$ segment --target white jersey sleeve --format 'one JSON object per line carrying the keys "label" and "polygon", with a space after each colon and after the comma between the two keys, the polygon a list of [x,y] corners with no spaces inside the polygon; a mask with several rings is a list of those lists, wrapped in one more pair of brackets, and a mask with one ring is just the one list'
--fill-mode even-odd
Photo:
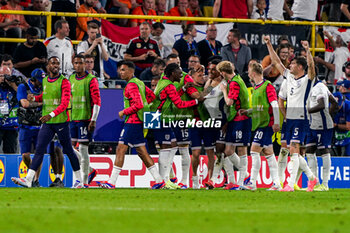
{"label": "white jersey sleeve", "polygon": [[285,100],[287,100],[287,81],[288,80],[284,79],[281,85],[278,96],[282,99]]}

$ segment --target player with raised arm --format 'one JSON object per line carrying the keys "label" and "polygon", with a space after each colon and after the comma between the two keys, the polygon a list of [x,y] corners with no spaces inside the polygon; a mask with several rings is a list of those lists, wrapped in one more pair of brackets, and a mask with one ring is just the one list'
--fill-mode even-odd
{"label": "player with raised arm", "polygon": [[[330,149],[332,140],[333,132],[333,128],[334,124],[330,112],[331,109],[335,110],[338,106],[337,100],[335,98],[330,92],[325,84],[321,81],[317,81],[313,87],[312,87],[310,96],[308,100],[307,109],[309,114],[309,118],[310,128],[307,134],[306,147],[306,153],[310,167],[310,168],[315,167],[313,173],[317,176],[318,169],[317,160],[315,153],[318,148],[322,157],[323,165],[322,180],[322,184],[315,186],[315,191],[329,191],[328,182],[330,174],[331,164]],[[329,107],[329,101],[332,104]],[[308,188],[307,191],[313,191]]]}
{"label": "player with raised arm", "polygon": [[79,149],[76,153],[80,159],[81,168],[84,187],[87,187],[97,175],[97,170],[90,167],[90,161],[88,151],[89,142],[91,142],[93,132],[96,126],[96,120],[97,120],[101,104],[99,85],[97,79],[94,75],[88,73],[85,68],[85,59],[84,55],[78,54],[73,58],[73,65],[75,73],[70,76],[71,87],[72,91],[71,112],[71,118],[70,129],[73,148],[79,143]]}
{"label": "player with raised arm", "polygon": [[278,176],[278,165],[273,151],[272,142],[272,136],[274,132],[278,132],[280,129],[279,114],[276,91],[272,84],[268,81],[263,79],[263,68],[261,64],[257,63],[251,63],[248,68],[248,73],[249,77],[254,83],[254,90],[252,96],[252,109],[248,110],[242,109],[239,110],[239,114],[245,115],[251,113],[252,119],[252,130],[254,133],[254,137],[251,148],[252,165],[251,174],[251,180],[244,188],[254,191],[258,188],[256,182],[260,171],[261,165],[260,153],[263,152],[267,160],[273,183],[272,187],[268,190],[274,191],[277,190],[281,190],[281,188]]}
{"label": "player with raised arm", "polygon": [[135,66],[133,62],[127,61],[122,61],[118,70],[121,78],[127,82],[123,95],[124,95],[124,109],[118,113],[121,120],[125,115],[125,123],[120,135],[119,142],[116,151],[116,157],[111,176],[108,181],[102,182],[97,182],[100,187],[107,189],[114,189],[119,175],[124,164],[125,155],[129,147],[135,147],[138,155],[146,166],[149,172],[150,172],[156,183],[152,187],[152,189],[159,189],[164,187],[165,183],[160,175],[154,162],[148,153],[145,145],[146,141],[144,137],[143,128],[143,116],[145,111],[149,111],[149,105],[155,98],[155,96],[151,90],[140,80],[134,76]]}
{"label": "player with raised arm", "polygon": [[[309,46],[307,41],[301,41],[302,45],[307,52],[307,60],[303,57],[297,57],[292,60],[290,66],[290,70],[284,67],[284,66],[274,50],[270,41],[270,37],[265,35],[264,40],[267,46],[272,62],[279,71],[286,78],[287,84],[287,104],[286,117],[287,121],[286,134],[287,144],[290,145],[290,151],[292,167],[291,176],[288,183],[281,191],[287,192],[294,191],[294,186],[297,176],[300,163],[299,160],[304,160],[301,164],[302,165],[301,170],[306,171],[309,181],[308,186],[311,190],[316,185],[317,179],[314,174],[308,172],[309,168],[306,163],[304,163],[305,159],[301,156],[300,147],[304,144],[308,127],[308,123],[306,106],[306,102],[310,93],[311,88],[314,82],[315,74],[315,68],[312,56],[309,50]],[[305,71],[308,66],[307,73]]]}
{"label": "player with raised arm", "polygon": [[[251,119],[247,116],[238,114],[238,111],[242,109],[247,110],[249,107],[249,94],[246,86],[240,75],[234,72],[235,68],[231,62],[227,61],[223,61],[218,64],[216,68],[227,82],[227,85],[221,84],[220,88],[223,93],[225,102],[229,109],[227,118],[228,124],[225,142],[226,142],[225,149],[225,157],[228,157],[234,166],[238,168],[239,172],[239,179],[237,183],[235,179],[232,179],[226,187],[226,189],[239,190],[243,183],[244,179],[248,176],[247,171],[248,162],[247,159],[247,148],[250,144],[251,130]],[[235,152],[237,147],[238,156]]]}
{"label": "player with raised arm", "polygon": [[[172,128],[164,128],[162,124],[164,122],[170,122],[174,120],[174,108],[182,109],[183,108],[189,108],[198,104],[198,99],[186,101],[181,100],[180,94],[178,93],[174,84],[175,81],[179,82],[182,76],[182,71],[178,64],[172,63],[167,65],[164,72],[164,76],[160,79],[155,90],[156,97],[151,106],[151,111],[156,112],[160,114],[161,124],[161,129],[154,129],[153,131],[156,143],[160,144],[159,161],[159,170],[160,174],[165,181],[168,187],[174,188],[178,187],[172,183],[169,178],[169,175],[173,161],[176,149],[175,137]],[[184,90],[191,85],[189,82],[188,84],[184,85]]]}
{"label": "player with raised arm", "polygon": [[29,170],[25,178],[19,178],[13,177],[11,178],[14,183],[26,187],[31,187],[35,172],[39,167],[43,160],[44,155],[47,151],[47,147],[56,133],[62,146],[70,161],[76,180],[72,188],[82,188],[80,168],[79,161],[72,147],[69,129],[69,115],[67,109],[70,100],[71,92],[71,88],[69,80],[59,73],[60,61],[58,57],[52,57],[48,59],[48,64],[47,68],[50,74],[44,78],[42,83],[43,87],[43,93],[38,96],[29,96],[34,102],[43,102],[42,109],[42,116],[39,120],[43,123],[38,135],[36,151]]}

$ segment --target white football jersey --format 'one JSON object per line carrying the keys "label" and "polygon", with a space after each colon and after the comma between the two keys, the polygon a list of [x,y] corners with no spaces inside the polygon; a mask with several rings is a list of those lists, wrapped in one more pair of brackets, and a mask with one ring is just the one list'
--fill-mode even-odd
{"label": "white football jersey", "polygon": [[313,107],[314,107],[318,104],[318,100],[322,98],[324,101],[325,105],[325,109],[315,113],[309,114],[309,118],[310,128],[314,130],[320,130],[329,129],[333,128],[333,121],[331,116],[329,112],[329,95],[332,95],[325,84],[321,82],[319,82],[311,89],[311,93],[308,100],[308,106],[312,108]]}
{"label": "white football jersey", "polygon": [[309,79],[307,74],[297,79],[295,79],[294,75],[290,73],[290,70],[286,69],[284,75],[286,78],[287,100],[287,104],[286,109],[287,107],[286,119],[299,120],[307,120],[307,114],[306,105],[308,97],[310,93],[311,88],[314,82]]}
{"label": "white football jersey", "polygon": [[224,118],[223,117],[223,114],[221,110],[220,112],[220,101],[222,101],[224,97],[223,94],[222,89],[221,91],[220,86],[222,83],[226,83],[225,79],[224,81],[223,79],[220,84],[213,88],[212,90],[205,98],[204,104],[211,118],[220,119]]}
{"label": "white football jersey", "polygon": [[287,100],[287,81],[288,80],[284,79],[280,87],[280,88],[278,96],[284,100]]}

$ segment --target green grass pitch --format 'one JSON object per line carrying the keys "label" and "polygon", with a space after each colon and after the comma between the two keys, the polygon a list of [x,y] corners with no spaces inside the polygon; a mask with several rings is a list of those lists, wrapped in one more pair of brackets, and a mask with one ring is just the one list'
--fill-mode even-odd
{"label": "green grass pitch", "polygon": [[249,232],[256,233],[260,232],[297,233],[307,232],[314,233],[333,233],[350,232],[350,189],[331,190],[327,192],[317,192],[309,193],[300,191],[292,193],[269,192],[263,189],[254,192],[248,191],[228,191],[220,189],[210,190],[168,190],[124,189],[109,190],[95,189],[64,189],[34,188],[30,189],[20,188],[0,188],[0,233],[21,232],[47,232],[51,233],[58,232],[121,232],[146,233],[163,232],[198,232],[202,233],[209,232],[213,233],[230,232]]}

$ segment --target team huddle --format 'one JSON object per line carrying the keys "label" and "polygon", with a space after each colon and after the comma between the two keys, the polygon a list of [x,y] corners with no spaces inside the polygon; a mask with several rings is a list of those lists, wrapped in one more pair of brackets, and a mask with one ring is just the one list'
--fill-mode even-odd
{"label": "team huddle", "polygon": [[[307,51],[307,58],[297,57],[291,61],[290,70],[285,67],[272,47],[269,36],[264,37],[273,64],[285,78],[277,95],[275,87],[268,81],[263,78],[263,67],[255,60],[251,60],[248,65],[248,75],[253,85],[253,91],[250,95],[246,85],[231,62],[214,59],[210,61],[207,68],[209,76],[205,77],[205,67],[200,65],[192,69],[187,73],[182,71],[179,58],[175,56],[168,56],[165,69],[153,92],[139,79],[135,76],[135,64],[129,61],[121,61],[118,68],[119,77],[127,82],[124,92],[124,109],[119,112],[119,117],[125,121],[120,136],[116,152],[116,158],[110,178],[106,181],[96,183],[103,188],[114,189],[119,175],[122,170],[126,153],[129,147],[135,147],[138,155],[144,163],[156,182],[151,189],[189,189],[189,176],[191,165],[193,172],[193,189],[200,189],[198,174],[199,158],[203,145],[208,159],[208,169],[209,181],[204,184],[209,189],[215,188],[220,171],[224,167],[228,180],[225,189],[234,190],[256,190],[262,155],[266,157],[273,184],[268,190],[290,192],[299,188],[296,184],[302,172],[306,174],[308,181],[307,191],[319,190],[327,192],[331,163],[329,149],[331,144],[333,124],[331,114],[337,109],[337,101],[324,83],[317,79],[313,60],[307,41],[302,41],[302,46]],[[31,187],[36,172],[39,168],[48,145],[56,134],[72,165],[75,179],[74,188],[88,187],[98,172],[89,166],[88,144],[91,140],[101,104],[97,80],[93,75],[87,73],[84,68],[84,56],[76,55],[73,60],[75,73],[67,79],[59,73],[59,59],[55,57],[50,58],[48,65],[49,74],[42,81],[43,93],[36,96],[28,95],[28,101],[42,103],[42,125],[39,132],[35,155],[30,165],[26,178],[12,178],[13,182],[24,187]],[[152,135],[159,150],[158,169],[148,152],[145,138],[147,134]],[[161,119],[159,128],[144,130],[145,113],[152,113],[153,117]],[[273,134],[282,131],[282,147],[277,161],[273,150],[272,141]],[[182,180],[178,180],[172,168],[173,160],[178,150],[181,157]],[[319,183],[316,150],[320,151],[323,161],[322,184]],[[291,159],[291,177],[285,183],[285,175],[288,153]],[[252,159],[252,170],[248,172],[248,153]],[[188,122],[188,118],[195,124],[174,124],[174,122]],[[234,174],[234,167],[238,169],[237,180]],[[71,105],[70,115],[67,111],[69,100]],[[80,150],[73,149],[78,141]],[[213,124],[202,123],[207,121],[217,122]],[[280,115],[284,117],[280,126]],[[192,153],[192,160],[190,156],[190,146]],[[306,152],[308,163],[304,157]]]}

